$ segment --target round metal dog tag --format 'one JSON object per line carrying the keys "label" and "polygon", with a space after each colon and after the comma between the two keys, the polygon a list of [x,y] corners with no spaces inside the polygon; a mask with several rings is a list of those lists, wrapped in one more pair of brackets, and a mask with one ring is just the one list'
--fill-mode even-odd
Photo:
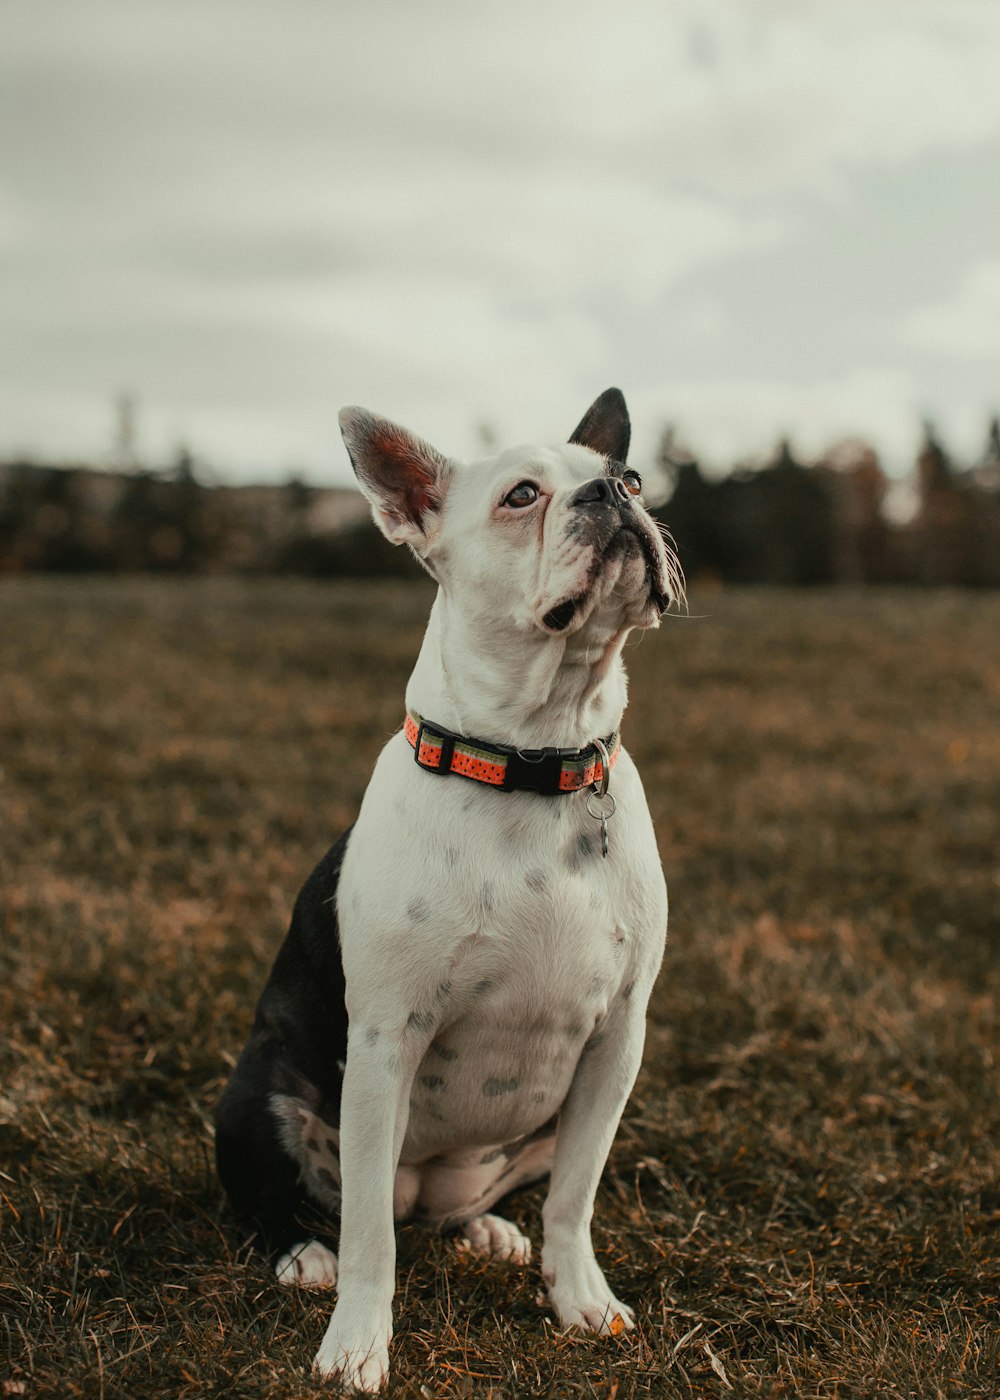
{"label": "round metal dog tag", "polygon": [[588,795],[587,802],[587,810],[590,815],[601,822],[602,857],[607,857],[609,846],[607,824],[610,817],[614,815],[616,808],[615,798],[609,793],[599,791],[595,784],[595,790]]}

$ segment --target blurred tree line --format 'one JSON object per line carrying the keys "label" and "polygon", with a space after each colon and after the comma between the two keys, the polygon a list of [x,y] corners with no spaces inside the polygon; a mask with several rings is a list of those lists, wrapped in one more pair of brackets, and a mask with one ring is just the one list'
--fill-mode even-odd
{"label": "blurred tree line", "polygon": [[900,483],[908,497],[901,510],[887,511],[890,484],[872,448],[861,441],[845,440],[811,465],[798,460],[783,440],[771,461],[758,469],[738,468],[716,479],[705,476],[696,458],[668,431],[661,446],[661,461],[672,491],[666,506],[657,512],[672,532],[687,577],[734,583],[818,584],[907,582],[985,586],[1000,586],[1000,419],[992,419],[981,459],[970,467],[958,468],[928,422],[910,482]]}
{"label": "blurred tree line", "polygon": [[[673,535],[686,575],[693,582],[797,584],[908,582],[1000,586],[1000,421],[993,419],[981,458],[973,466],[957,467],[931,425],[927,425],[911,482],[908,511],[888,513],[889,483],[873,449],[859,441],[843,442],[813,464],[799,461],[786,441],[764,465],[711,476],[668,429],[658,453],[670,494],[656,513]],[[168,470],[101,470],[83,465],[43,465],[29,461],[0,462],[0,573],[110,571],[289,573],[312,576],[410,575],[418,569],[406,551],[391,548],[371,526],[366,505],[356,490],[311,487],[295,479],[279,486],[212,486],[199,479],[191,454],[182,450]]]}

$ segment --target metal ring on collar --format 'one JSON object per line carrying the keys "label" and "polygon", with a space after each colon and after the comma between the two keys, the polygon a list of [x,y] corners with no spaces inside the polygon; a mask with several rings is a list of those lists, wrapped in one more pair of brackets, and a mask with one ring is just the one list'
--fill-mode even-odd
{"label": "metal ring on collar", "polygon": [[595,790],[589,793],[587,798],[586,807],[589,814],[596,819],[606,821],[614,815],[616,808],[616,802],[614,796],[608,792],[602,793]]}
{"label": "metal ring on collar", "polygon": [[602,739],[595,739],[593,743],[598,752],[601,759],[602,773],[600,782],[594,782],[594,790],[597,796],[603,798],[607,792],[610,778],[610,759],[607,747]]}

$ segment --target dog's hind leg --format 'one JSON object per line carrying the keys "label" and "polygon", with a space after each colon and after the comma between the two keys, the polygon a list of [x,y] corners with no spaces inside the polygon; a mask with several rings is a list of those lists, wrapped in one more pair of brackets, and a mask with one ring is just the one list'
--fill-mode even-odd
{"label": "dog's hind leg", "polygon": [[216,1151],[219,1175],[239,1216],[253,1222],[263,1245],[277,1262],[280,1281],[327,1286],[336,1280],[336,1258],[326,1241],[340,1208],[339,1109],[348,1024],[336,905],[340,868],[349,837],[348,831],[318,864],[298,897],[287,937],[279,952],[259,1005],[252,1033],[216,1108]]}
{"label": "dog's hind leg", "polygon": [[488,1211],[491,1205],[519,1187],[538,1180],[549,1173],[554,1153],[556,1124],[554,1119],[515,1147],[513,1155],[510,1148],[502,1150],[509,1157],[506,1166],[475,1203],[476,1214],[464,1220],[458,1247],[472,1253],[492,1255],[518,1263],[529,1263],[531,1258],[531,1242],[514,1223]]}
{"label": "dog's hind leg", "polygon": [[491,1206],[514,1190],[542,1178],[549,1172],[554,1152],[557,1119],[553,1118],[529,1135],[481,1154],[461,1153],[450,1159],[443,1158],[424,1170],[419,1203],[425,1215],[444,1229],[460,1227],[457,1249],[471,1253],[495,1256],[526,1264],[531,1258],[531,1242],[515,1224],[492,1212]]}
{"label": "dog's hind leg", "polygon": [[280,1054],[269,1033],[257,1030],[251,1038],[216,1109],[216,1153],[219,1175],[237,1213],[255,1226],[259,1240],[272,1259],[280,1282],[320,1286],[336,1282],[336,1257],[322,1240],[328,1236],[340,1207],[338,1133],[321,1115],[318,1091],[297,1077],[296,1093],[280,1092],[274,1085],[288,1086],[293,1076],[281,1063]]}

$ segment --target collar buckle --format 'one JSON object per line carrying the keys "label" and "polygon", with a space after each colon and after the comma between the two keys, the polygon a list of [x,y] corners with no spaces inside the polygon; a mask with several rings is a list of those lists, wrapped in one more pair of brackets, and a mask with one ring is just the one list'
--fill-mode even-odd
{"label": "collar buckle", "polygon": [[[415,741],[413,745],[415,762],[422,770],[442,776],[450,775],[455,742],[455,736],[435,729],[421,718],[417,729]],[[429,751],[426,760],[421,753],[426,742],[429,750],[435,748],[439,750],[434,760]]]}
{"label": "collar buckle", "polygon": [[505,790],[521,789],[549,795],[558,791],[559,779],[562,769],[562,758],[559,748],[545,747],[540,749],[512,749],[508,755],[506,780],[504,786]]}

